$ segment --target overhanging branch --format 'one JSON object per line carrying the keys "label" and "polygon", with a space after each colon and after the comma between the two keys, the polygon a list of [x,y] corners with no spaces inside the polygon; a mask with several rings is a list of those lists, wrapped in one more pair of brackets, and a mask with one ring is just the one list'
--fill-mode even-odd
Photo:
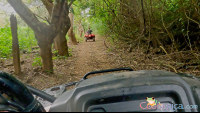
{"label": "overhanging branch", "polygon": [[51,0],[41,0],[43,4],[46,8],[49,13],[50,17],[51,16],[53,7],[53,1]]}
{"label": "overhanging branch", "polygon": [[7,0],[8,2],[14,9],[25,22],[35,33],[37,33],[41,34],[43,29],[45,28],[47,29],[49,28],[48,25],[47,25],[44,23],[40,22],[32,12],[22,1],[23,0]]}
{"label": "overhanging branch", "polygon": [[68,16],[69,12],[69,8],[68,1],[66,0],[65,1],[63,8],[63,9],[59,23],[57,24],[60,29],[64,30],[64,32],[67,32],[69,30],[65,28],[70,28],[70,20]]}
{"label": "overhanging branch", "polygon": [[58,31],[57,27],[59,26],[58,23],[60,21],[61,15],[63,11],[63,7],[65,2],[65,0],[55,0],[55,2],[54,0],[55,4],[53,8],[51,19],[51,27],[56,31]]}

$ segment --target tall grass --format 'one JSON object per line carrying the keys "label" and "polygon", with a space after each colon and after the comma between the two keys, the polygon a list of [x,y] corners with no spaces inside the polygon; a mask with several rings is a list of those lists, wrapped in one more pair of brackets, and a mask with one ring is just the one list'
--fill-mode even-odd
{"label": "tall grass", "polygon": [[[32,46],[37,46],[37,40],[35,38],[34,33],[30,28],[26,27],[18,27],[18,35],[19,47],[20,51],[21,51],[25,50],[30,51]],[[7,58],[11,56],[12,50],[12,38],[11,29],[10,27],[6,27],[4,28],[0,28],[0,58]]]}
{"label": "tall grass", "polygon": [[[36,41],[35,36],[33,30],[27,27],[19,27],[18,25],[18,37],[19,47],[20,51],[26,50],[27,51],[31,51],[31,49],[33,46],[37,46],[37,39]],[[0,58],[9,58],[11,56],[12,52],[12,38],[11,29],[10,27],[6,27],[4,28],[0,28]],[[77,41],[82,42],[83,40],[83,38],[82,38],[78,35],[76,35]],[[66,34],[66,39],[69,40],[68,34],[67,36]]]}

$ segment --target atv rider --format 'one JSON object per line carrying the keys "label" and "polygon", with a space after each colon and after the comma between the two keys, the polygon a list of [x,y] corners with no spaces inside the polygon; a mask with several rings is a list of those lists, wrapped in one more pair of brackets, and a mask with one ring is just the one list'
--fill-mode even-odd
{"label": "atv rider", "polygon": [[92,33],[92,29],[91,31],[89,26],[88,32],[87,30],[88,35]]}

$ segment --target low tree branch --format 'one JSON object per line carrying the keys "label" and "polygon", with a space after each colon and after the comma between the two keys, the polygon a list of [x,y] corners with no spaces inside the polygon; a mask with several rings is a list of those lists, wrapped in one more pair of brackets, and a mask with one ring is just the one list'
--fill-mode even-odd
{"label": "low tree branch", "polygon": [[45,27],[45,29],[50,28],[49,26],[44,23],[40,22],[33,13],[22,1],[23,0],[7,0],[8,2],[14,9],[25,22],[35,33],[42,34],[42,31]]}
{"label": "low tree branch", "polygon": [[41,0],[43,4],[46,8],[48,11],[49,15],[53,14],[52,13],[53,5],[53,1],[51,0]]}
{"label": "low tree branch", "polygon": [[66,0],[64,4],[63,11],[62,12],[61,19],[59,25],[60,23],[60,28],[65,31],[62,32],[68,32],[66,31],[70,30],[65,28],[70,28],[70,24],[71,26],[70,21],[68,14],[69,16],[69,8],[68,1]]}
{"label": "low tree branch", "polygon": [[51,27],[53,30],[58,32],[60,30],[56,28],[60,26],[58,23],[60,21],[61,15],[63,11],[63,7],[66,0],[55,0],[54,3],[55,1],[55,5],[54,5],[51,17],[51,22],[50,20],[51,26]]}

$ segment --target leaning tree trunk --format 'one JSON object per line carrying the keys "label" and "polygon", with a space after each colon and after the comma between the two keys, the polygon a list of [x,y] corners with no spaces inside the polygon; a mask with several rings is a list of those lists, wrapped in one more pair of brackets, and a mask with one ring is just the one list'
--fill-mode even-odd
{"label": "leaning tree trunk", "polygon": [[80,37],[82,37],[83,31],[81,29],[80,33]]}
{"label": "leaning tree trunk", "polygon": [[78,44],[76,39],[75,34],[73,31],[73,27],[74,17],[72,11],[70,14],[69,12],[70,23],[71,21],[71,26],[68,32],[68,36],[69,36],[71,42],[75,45],[77,45]]}
{"label": "leaning tree trunk", "polygon": [[61,56],[66,56],[70,55],[68,53],[68,47],[66,37],[65,37],[67,33],[70,28],[70,19],[68,15],[65,15],[63,12],[63,15],[61,17],[61,22],[62,20],[61,27],[60,31],[54,40],[54,47],[57,52],[58,50],[58,55]]}
{"label": "leaning tree trunk", "polygon": [[66,37],[65,37],[67,33],[70,28],[70,19],[68,15],[62,15],[61,21],[62,19],[63,23],[61,23],[61,30],[58,34],[54,40],[54,46],[56,51],[58,51],[58,55],[62,56],[66,56],[70,55],[68,53],[68,47]]}
{"label": "leaning tree trunk", "polygon": [[81,23],[81,18],[78,23],[78,30],[80,34],[80,37],[82,37],[83,33],[83,29],[84,31],[83,27]]}
{"label": "leaning tree trunk", "polygon": [[60,32],[56,37],[54,40],[54,46],[56,51],[58,51],[58,55],[61,56],[68,56],[69,54],[68,55],[68,50],[67,41],[65,35],[66,37],[66,33],[64,33]]}

